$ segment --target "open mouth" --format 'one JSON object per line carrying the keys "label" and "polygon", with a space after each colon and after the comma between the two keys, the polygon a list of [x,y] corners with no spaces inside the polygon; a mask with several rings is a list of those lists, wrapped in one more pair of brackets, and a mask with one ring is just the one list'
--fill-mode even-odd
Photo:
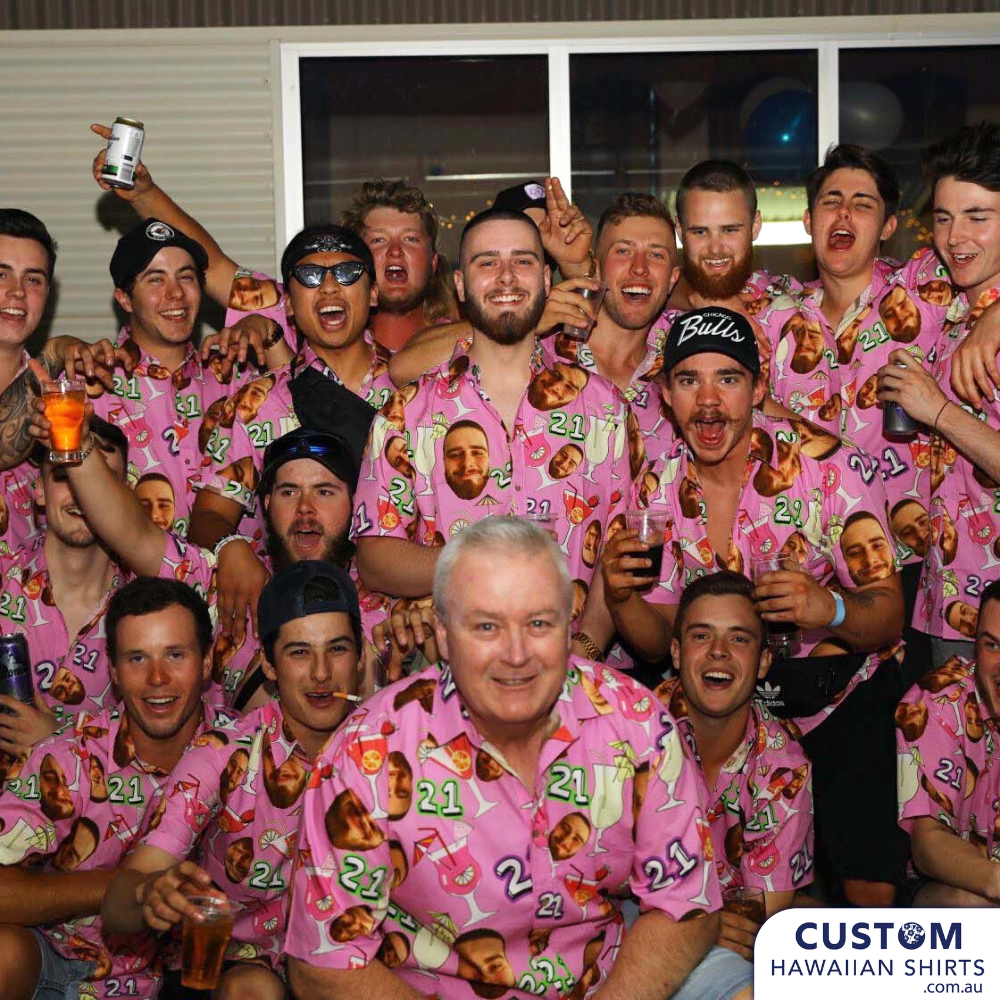
{"label": "open mouth", "polygon": [[526,687],[534,681],[536,675],[517,677],[510,678],[494,677],[492,681],[507,690],[514,690]]}
{"label": "open mouth", "polygon": [[953,252],[949,254],[951,260],[956,267],[961,268],[967,266],[975,260],[977,254],[973,253],[959,253]]}
{"label": "open mouth", "polygon": [[492,304],[502,308],[516,306],[525,300],[526,296],[524,293],[516,292],[506,292],[493,295],[487,299]]}
{"label": "open mouth", "polygon": [[144,706],[151,712],[155,714],[168,714],[172,709],[178,700],[177,696],[160,695],[148,697],[142,699]]}
{"label": "open mouth", "polygon": [[187,317],[189,311],[185,308],[178,308],[176,309],[164,310],[159,312],[159,315],[165,319],[172,322],[179,322],[184,321]]}
{"label": "open mouth", "polygon": [[25,310],[17,307],[5,307],[0,310],[0,314],[11,319],[19,322],[24,320],[27,314]]}
{"label": "open mouth", "polygon": [[695,422],[696,435],[702,445],[709,448],[718,446],[722,442],[726,428],[726,421],[718,417],[698,418]]}
{"label": "open mouth", "polygon": [[853,245],[856,239],[855,235],[848,230],[843,228],[838,228],[831,233],[828,242],[830,249],[837,251],[844,251],[850,249]]}
{"label": "open mouth", "polygon": [[704,266],[710,270],[717,271],[726,270],[732,263],[733,259],[730,255],[725,257],[713,258],[704,257],[701,262]]}
{"label": "open mouth", "polygon": [[316,528],[309,527],[293,529],[292,536],[295,542],[297,548],[303,551],[311,551],[319,547],[322,541],[323,532]]}
{"label": "open mouth", "polygon": [[65,512],[73,516],[84,517],[84,513],[81,508],[75,505],[71,505],[64,508]]}
{"label": "open mouth", "polygon": [[702,682],[704,686],[710,690],[720,691],[729,688],[733,683],[735,679],[734,675],[728,671],[720,670],[714,670],[706,672],[702,676]]}
{"label": "open mouth", "polygon": [[340,699],[335,698],[333,690],[318,691],[306,692],[305,697],[310,705],[317,708],[327,708],[340,703]]}
{"label": "open mouth", "polygon": [[385,282],[391,285],[405,284],[408,277],[408,273],[405,268],[399,265],[388,265],[385,269],[383,275]]}
{"label": "open mouth", "polygon": [[652,295],[652,287],[644,284],[632,283],[622,287],[621,292],[624,299],[629,302],[635,304],[644,304],[648,303]]}
{"label": "open mouth", "polygon": [[324,330],[333,331],[341,329],[346,324],[346,309],[341,305],[334,304],[321,307],[318,311],[320,322]]}

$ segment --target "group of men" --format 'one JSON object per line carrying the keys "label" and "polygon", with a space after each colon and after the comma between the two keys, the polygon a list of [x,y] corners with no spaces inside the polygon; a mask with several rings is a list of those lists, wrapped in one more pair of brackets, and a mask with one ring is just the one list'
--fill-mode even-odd
{"label": "group of men", "polygon": [[[24,345],[43,320],[57,249],[43,223],[23,210],[0,210],[0,620],[27,638],[36,701],[0,700],[0,980],[11,998],[188,995],[178,979],[180,922],[198,919],[192,896],[222,894],[239,905],[216,997],[286,997],[751,997],[755,920],[721,905],[724,889],[759,888],[767,913],[813,903],[983,905],[1000,903],[1000,582],[1000,393],[1000,127],[963,128],[925,152],[936,243],[902,265],[881,254],[895,227],[900,187],[882,158],[857,146],[836,146],[807,181],[806,225],[820,278],[808,283],[752,267],[761,222],[752,178],[728,160],[696,163],[679,184],[675,215],[648,193],[620,194],[593,227],[553,179],[508,188],[465,226],[454,273],[437,249],[437,216],[420,191],[397,181],[365,183],[338,225],[309,226],[290,241],[276,277],[241,267],[139,167],[126,199],[142,220],[119,241],[109,266],[124,325],[116,337],[90,344],[56,335],[31,359]],[[79,463],[53,463],[39,379],[81,377],[89,395]],[[228,310],[222,333],[191,343],[205,292]],[[920,426],[906,438],[883,431],[883,405],[900,405]],[[663,537],[641,535],[628,511],[662,515]],[[607,287],[599,310],[579,292]]]}

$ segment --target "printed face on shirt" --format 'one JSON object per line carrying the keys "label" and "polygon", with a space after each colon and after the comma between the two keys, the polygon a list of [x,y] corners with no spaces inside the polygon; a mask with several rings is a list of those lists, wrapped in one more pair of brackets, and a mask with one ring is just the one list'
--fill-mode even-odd
{"label": "printed face on shirt", "polygon": [[715,465],[722,461],[749,436],[752,428],[752,410],[763,398],[766,387],[762,379],[755,380],[750,372],[737,362],[722,354],[703,352],[680,361],[669,373],[664,393],[682,435],[698,461],[707,465]]}
{"label": "printed face on shirt", "polygon": [[272,747],[269,740],[265,740],[262,756],[262,766],[265,789],[269,800],[276,808],[285,809],[290,808],[298,799],[304,791],[308,778],[305,768],[300,760],[294,755],[290,755],[279,768],[275,766]]}
{"label": "printed face on shirt", "polygon": [[476,727],[500,741],[512,726],[520,729],[531,724],[544,725],[566,678],[569,643],[569,604],[565,585],[548,552],[525,554],[482,549],[465,551],[458,559],[450,575],[444,608],[439,608],[435,628],[442,656],[449,661],[454,681]]}
{"label": "printed face on shirt", "polygon": [[360,234],[373,256],[377,281],[379,311],[400,316],[409,312],[422,304],[427,297],[438,258],[419,213],[407,213],[389,206],[377,206],[367,212]]}
{"label": "printed face on shirt", "polygon": [[481,426],[472,421],[462,420],[453,425],[446,434],[443,443],[444,470],[446,483],[459,498],[469,500],[478,498],[489,483],[489,447],[487,437]]}
{"label": "printed face on shirt", "polygon": [[975,640],[977,635],[977,625],[978,613],[976,608],[964,601],[954,601],[947,605],[945,612],[945,618],[949,625],[968,639]]}
{"label": "printed face on shirt", "polygon": [[818,322],[808,320],[800,313],[796,313],[787,321],[782,330],[782,335],[790,333],[794,340],[795,346],[790,364],[793,371],[800,374],[807,373],[813,370],[822,358],[824,344],[822,328]]}
{"label": "printed face on shirt", "polygon": [[51,821],[66,819],[73,815],[74,807],[73,801],[63,769],[55,757],[47,753],[43,758],[39,773],[40,801],[42,811]]}
{"label": "printed face on shirt", "polygon": [[405,407],[414,398],[419,387],[417,382],[411,382],[394,392],[379,411],[393,427],[401,432],[405,430]]}
{"label": "printed face on shirt", "polygon": [[585,846],[591,834],[591,823],[581,812],[574,812],[565,816],[553,827],[548,839],[548,844],[553,860],[562,861],[572,858]]}
{"label": "printed face on shirt", "polygon": [[356,793],[351,789],[346,789],[336,797],[327,812],[325,820],[327,833],[331,843],[335,848],[364,851],[375,849],[385,840],[385,836]]}
{"label": "printed face on shirt", "polygon": [[809,548],[807,540],[801,532],[797,531],[787,538],[780,551],[780,555],[792,558],[801,566],[805,566],[809,556]]}
{"label": "printed face on shirt", "polygon": [[896,217],[885,218],[886,207],[872,174],[862,169],[844,167],[832,171],[820,187],[811,210],[806,210],[803,220],[807,233],[811,234],[814,253],[820,272],[839,277],[859,275],[870,271],[881,242],[890,238],[896,227]]}
{"label": "printed face on shirt", "polygon": [[239,884],[246,878],[250,871],[253,863],[254,854],[252,837],[246,836],[232,842],[227,849],[224,864],[226,874],[228,879],[235,884]]}
{"label": "printed face on shirt", "polygon": [[261,406],[266,400],[276,382],[275,376],[270,374],[263,377],[249,382],[236,393],[234,397],[235,409],[237,418],[245,425],[255,420]]}
{"label": "printed face on shirt", "polygon": [[400,932],[393,931],[384,935],[382,942],[377,953],[377,957],[387,968],[392,969],[399,967],[406,961],[410,954],[410,946],[407,937]]}
{"label": "printed face on shirt", "polygon": [[864,586],[892,575],[894,571],[894,557],[893,548],[878,520],[870,514],[858,512],[847,519],[840,540],[840,546],[852,580],[856,586]]}
{"label": "printed face on shirt", "polygon": [[283,624],[274,640],[274,665],[264,659],[262,668],[268,679],[276,682],[284,716],[293,731],[298,727],[322,740],[347,716],[351,703],[334,695],[338,693],[356,694],[360,680],[359,656],[349,616],[343,612],[320,612]]}
{"label": "printed face on shirt", "polygon": [[936,182],[934,194],[934,242],[939,255],[948,268],[953,283],[969,294],[970,304],[975,305],[980,293],[1000,281],[1000,193],[991,191],[979,185],[947,176]]}
{"label": "printed face on shirt", "polygon": [[111,665],[111,675],[119,690],[136,738],[141,731],[150,740],[168,740],[190,729],[192,736],[201,713],[203,688],[211,670],[211,649],[201,651],[194,614],[182,605],[171,605],[161,610],[141,615],[127,615],[118,621],[116,661]]}
{"label": "printed face on shirt", "polygon": [[123,310],[129,314],[133,333],[140,332],[147,338],[150,351],[155,357],[158,345],[162,348],[186,343],[190,340],[201,302],[202,293],[197,267],[191,255],[179,247],[169,246],[159,251],[150,262],[146,269],[136,277],[131,292],[115,289],[115,298]]}
{"label": "printed face on shirt", "polygon": [[398,841],[390,841],[389,849],[390,851],[390,859],[393,872],[392,881],[390,889],[395,889],[405,880],[408,874],[408,863],[405,851],[402,846]]}
{"label": "printed face on shirt", "polygon": [[100,759],[91,753],[87,763],[91,792],[91,802],[105,802],[108,797],[108,791],[104,766]]}
{"label": "printed face on shirt", "polygon": [[220,778],[220,799],[223,805],[227,803],[229,796],[241,783],[246,773],[249,762],[249,753],[241,748],[234,751],[229,758]]}
{"label": "printed face on shirt", "polygon": [[37,328],[44,313],[50,286],[49,261],[44,247],[37,240],[0,234],[0,343],[20,349]]}
{"label": "printed face on shirt", "polygon": [[387,441],[384,450],[384,454],[387,461],[394,470],[402,476],[410,480],[415,478],[415,470],[410,460],[409,453],[405,438],[401,436],[394,436]]}
{"label": "printed face on shirt", "polygon": [[616,325],[627,330],[648,330],[663,311],[676,278],[677,256],[674,229],[666,220],[648,216],[635,216],[607,224],[602,231],[596,252],[602,278],[608,287],[602,308]]}
{"label": "printed face on shirt", "polygon": [[950,305],[954,298],[954,289],[949,281],[941,279],[933,279],[917,287],[918,294],[922,300],[936,306],[942,307]]}
{"label": "printed face on shirt", "polygon": [[504,938],[496,932],[484,929],[469,932],[460,936],[452,946],[458,955],[457,975],[466,980],[495,987],[494,990],[479,988],[475,989],[476,994],[487,998],[502,997],[516,982],[514,972],[506,955]]}
{"label": "printed face on shirt", "polygon": [[799,450],[808,457],[817,460],[824,460],[836,452],[841,446],[841,439],[836,435],[829,432],[806,420],[794,420],[793,425],[799,440]]}
{"label": "printed face on shirt", "polygon": [[55,700],[68,705],[79,705],[85,698],[85,689],[83,683],[70,669],[64,666],[58,669],[53,676],[49,691],[49,695]]}
{"label": "printed face on shirt", "polygon": [[550,460],[548,468],[549,474],[553,479],[563,479],[568,477],[576,471],[583,460],[584,454],[581,448],[574,444],[565,444],[557,450]]}
{"label": "printed face on shirt", "polygon": [[262,280],[250,275],[242,275],[234,278],[230,291],[229,308],[235,310],[243,312],[255,312],[275,306],[279,301],[279,294],[275,282],[271,280]]}
{"label": "printed face on shirt", "polygon": [[537,410],[547,411],[564,407],[573,402],[589,382],[589,373],[578,365],[555,362],[551,368],[543,367],[532,379],[528,386],[527,397],[530,404]]}
{"label": "printed face on shirt", "polygon": [[388,795],[389,799],[387,811],[390,819],[399,819],[405,816],[409,810],[412,798],[413,784],[413,774],[412,769],[404,754],[394,750],[388,756]]}
{"label": "printed face on shirt", "polygon": [[465,303],[466,315],[475,329],[499,344],[518,344],[533,332],[542,314],[550,285],[550,275],[544,256],[538,230],[526,216],[521,220],[495,220],[479,224],[462,242],[460,269],[455,274],[455,285],[459,300]]}
{"label": "printed face on shirt", "polygon": [[919,334],[921,327],[921,315],[903,285],[896,285],[879,301],[878,310],[892,340],[903,343],[912,343]]}
{"label": "printed face on shirt", "polygon": [[352,508],[351,494],[348,486],[321,463],[310,458],[287,461],[274,474],[274,483],[264,502],[267,518],[269,539],[273,549],[275,540],[287,561],[322,560],[340,563],[346,551]]}
{"label": "printed face on shirt", "polygon": [[755,215],[743,191],[718,192],[694,188],[685,193],[683,213],[679,219],[682,245],[681,268],[683,277],[698,294],[710,299],[722,300],[738,295],[752,272],[752,244],[760,232],[761,218],[759,211]]}
{"label": "printed face on shirt", "polygon": [[770,665],[771,655],[764,642],[765,629],[750,599],[738,594],[700,596],[686,608],[679,635],[672,640],[671,651],[690,710],[703,716],[718,719],[725,718],[738,712],[750,702],[757,682],[765,676]]}
{"label": "printed face on shirt", "polygon": [[481,781],[489,782],[497,780],[502,777],[505,772],[503,766],[491,755],[485,751],[479,749],[476,753],[475,769],[476,767],[476,777]]}
{"label": "printed face on shirt", "polygon": [[[286,312],[293,318],[296,327],[314,349],[340,349],[354,344],[362,338],[368,322],[370,309],[376,303],[377,291],[367,272],[351,285],[343,286],[338,283],[331,272],[326,272],[321,286],[310,289],[292,276],[286,289]],[[310,254],[297,261],[297,265],[314,264],[329,266],[358,259],[348,252],[324,252]]]}
{"label": "printed face on shirt", "polygon": [[135,495],[149,516],[153,523],[167,531],[171,530],[174,522],[175,506],[175,497],[172,485],[166,477],[156,473],[150,473],[140,478],[135,487]]}
{"label": "printed face on shirt", "polygon": [[930,543],[931,534],[930,519],[926,509],[915,499],[899,501],[892,510],[890,519],[892,531],[900,541],[920,557],[924,556]]}
{"label": "printed face on shirt", "polygon": [[582,558],[585,565],[592,568],[596,563],[600,549],[602,528],[600,520],[595,518],[588,525],[585,531],[582,548]]}
{"label": "printed face on shirt", "polygon": [[976,645],[976,687],[989,716],[994,719],[1000,719],[1000,601],[989,600],[980,606],[978,618],[978,633]]}
{"label": "printed face on shirt", "polygon": [[68,872],[76,869],[94,854],[100,841],[98,828],[92,820],[86,817],[78,817],[73,823],[65,839],[59,844],[53,860],[53,867],[58,871]]}
{"label": "printed face on shirt", "polygon": [[344,943],[369,934],[374,930],[375,919],[369,906],[357,905],[349,908],[332,922],[330,929],[330,933],[333,940],[339,943]]}

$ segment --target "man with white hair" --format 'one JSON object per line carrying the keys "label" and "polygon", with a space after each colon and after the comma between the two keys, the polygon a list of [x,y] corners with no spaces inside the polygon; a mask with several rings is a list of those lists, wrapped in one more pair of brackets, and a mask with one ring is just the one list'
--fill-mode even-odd
{"label": "man with white hair", "polygon": [[[463,530],[442,549],[435,568],[436,633],[447,666],[430,668],[380,691],[334,735],[317,764],[319,779],[305,793],[286,947],[293,990],[316,999],[349,995],[414,999],[432,992],[443,998],[505,997],[514,989],[534,995],[662,1000],[676,991],[709,951],[718,929],[719,888],[704,846],[709,838],[693,767],[674,723],[646,690],[615,671],[569,656],[572,585],[564,557],[545,530],[516,518],[494,516]],[[625,884],[639,897],[641,914],[625,938],[615,892]],[[405,773],[414,793],[403,809],[392,800],[399,773]],[[721,997],[750,997],[746,983],[711,993]]]}

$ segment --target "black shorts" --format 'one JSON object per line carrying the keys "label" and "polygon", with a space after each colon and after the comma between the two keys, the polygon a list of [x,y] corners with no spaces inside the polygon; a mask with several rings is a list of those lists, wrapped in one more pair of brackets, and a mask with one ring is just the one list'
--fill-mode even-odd
{"label": "black shorts", "polygon": [[827,719],[801,740],[813,766],[813,783],[817,845],[825,855],[832,874],[840,880],[853,879],[901,884],[905,880],[910,840],[897,824],[896,761],[894,712],[902,693],[903,678],[895,661],[882,662],[872,678],[858,685]]}

